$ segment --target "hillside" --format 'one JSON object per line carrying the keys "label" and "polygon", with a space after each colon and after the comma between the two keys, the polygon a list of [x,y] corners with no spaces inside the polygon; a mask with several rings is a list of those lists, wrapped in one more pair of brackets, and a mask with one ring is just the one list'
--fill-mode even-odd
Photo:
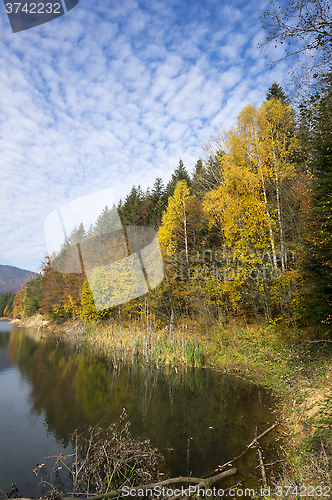
{"label": "hillside", "polygon": [[32,277],[35,277],[39,274],[26,270],[22,269],[12,266],[4,265],[0,265],[0,293],[11,292],[16,293],[21,286],[21,285],[26,283],[28,279]]}

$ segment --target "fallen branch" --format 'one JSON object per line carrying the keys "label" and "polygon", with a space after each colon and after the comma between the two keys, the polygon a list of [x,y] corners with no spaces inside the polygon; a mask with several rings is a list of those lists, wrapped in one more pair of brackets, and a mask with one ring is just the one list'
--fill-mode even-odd
{"label": "fallen branch", "polygon": [[[187,477],[170,478],[159,482],[146,485],[142,485],[130,488],[130,491],[132,491],[152,489],[156,487],[163,486],[171,484],[184,483],[192,483],[197,484],[196,488],[200,488],[207,487],[216,482],[237,472],[236,467],[231,469],[223,472],[207,479],[203,480],[201,478]],[[117,496],[121,493],[123,493],[123,486],[121,488],[110,492],[106,494],[95,495],[88,497],[94,500],[100,500],[108,498],[112,498]],[[60,500],[78,500],[77,497],[60,497]],[[174,496],[168,500],[172,500],[172,498],[176,498],[179,496]]]}
{"label": "fallen branch", "polygon": [[332,340],[306,340],[297,345],[299,346],[302,345],[306,343],[331,343],[332,341]]}
{"label": "fallen branch", "polygon": [[[206,479],[202,480],[200,480],[201,482],[200,483],[196,485],[196,489],[194,493],[193,494],[199,489],[197,488],[206,488],[210,486],[214,483],[222,479],[231,475],[233,475],[237,472],[237,468],[233,468],[226,471],[222,472],[216,475]],[[193,496],[190,494],[190,490],[185,489],[184,492],[181,491],[180,495],[176,495],[170,498],[169,500],[174,500],[180,496],[182,496],[188,492],[188,496]]]}
{"label": "fallen branch", "polygon": [[219,466],[217,470],[220,470],[227,466],[229,466],[234,462],[244,455],[253,445],[253,444],[257,443],[259,439],[260,439],[264,436],[279,424],[275,423],[267,429],[257,437],[255,437],[247,447],[240,455],[229,461],[221,466]]}
{"label": "fallen branch", "polygon": [[262,433],[257,437],[255,437],[253,441],[247,446],[247,449],[249,449],[252,445],[257,443],[259,439],[260,439],[274,428],[275,428],[277,424],[276,423],[274,424]]}
{"label": "fallen branch", "polygon": [[[196,484],[195,488],[186,485],[187,496],[193,496],[192,490],[196,491],[200,488],[207,488],[212,484],[217,482],[224,478],[235,474],[238,470],[231,465],[251,448],[259,440],[274,428],[276,427],[277,423],[275,423],[253,440],[240,455],[207,475],[199,478],[181,476],[176,478],[171,478],[146,485],[146,484],[131,487],[123,482],[121,487],[111,491],[107,492],[107,487],[104,494],[89,494],[89,484],[85,493],[85,497],[81,496],[83,492],[79,493],[76,489],[77,476],[80,472],[82,467],[86,467],[88,456],[86,456],[82,463],[78,464],[77,461],[73,464],[76,468],[72,472],[73,478],[75,481],[75,490],[71,494],[76,493],[76,496],[65,496],[61,497],[57,492],[57,500],[77,500],[79,495],[82,498],[95,500],[110,499],[117,497],[123,496],[124,491],[127,492],[129,488],[133,493],[138,490],[151,490],[157,487],[181,483],[189,485],[192,484]],[[108,459],[109,461],[109,454],[113,451],[110,447],[108,451],[104,449],[104,443],[101,439],[101,428],[90,429],[90,435],[88,441],[88,454],[92,445],[94,446],[93,450],[95,453],[95,448],[99,451],[100,443],[104,453],[102,456],[106,455],[107,459],[107,465],[109,466]],[[125,432],[129,443],[131,437],[128,431],[128,425],[122,423]],[[136,477],[136,484],[142,482],[146,479],[141,477]],[[222,469],[227,465],[231,467],[229,470],[223,471]],[[117,431],[117,427],[113,429],[115,423],[111,429],[113,433]],[[168,497],[168,500],[174,500],[179,497],[175,495],[172,499]],[[51,495],[54,495],[56,488],[53,488]],[[109,439],[107,439],[107,446],[111,445]],[[77,465],[82,465],[81,466],[77,473]],[[77,441],[76,439],[76,448],[79,452]],[[133,456],[137,461],[137,453]],[[127,455],[125,455],[123,459],[127,459]],[[57,465],[59,460],[62,461],[58,456]],[[183,486],[180,490],[182,495]],[[95,466],[93,460],[91,465]],[[131,482],[135,484],[132,477]],[[146,445],[144,441],[141,445]],[[86,480],[85,475],[82,479]],[[94,443],[93,439],[98,441]],[[124,416],[121,416],[122,420],[123,420]],[[52,472],[54,472],[54,468],[53,466]],[[152,480],[155,478],[150,476]],[[122,489],[126,486],[126,490]],[[155,458],[154,454],[152,458]],[[146,453],[144,455],[145,458]],[[112,480],[113,475],[111,477]]]}
{"label": "fallen branch", "polygon": [[267,487],[267,484],[266,473],[264,464],[261,450],[258,448],[259,461],[260,463],[262,478],[263,486],[266,490]]}
{"label": "fallen branch", "polygon": [[[273,466],[274,464],[284,462],[284,460],[277,460],[273,462],[268,464],[264,464],[265,468],[269,466]],[[256,469],[260,467],[260,465],[258,465],[257,464]]]}
{"label": "fallen branch", "polygon": [[202,487],[209,486],[214,483],[222,479],[231,475],[233,475],[237,472],[237,468],[233,468],[226,471],[220,473],[215,476],[209,477],[211,478],[204,479],[199,483],[197,487]]}

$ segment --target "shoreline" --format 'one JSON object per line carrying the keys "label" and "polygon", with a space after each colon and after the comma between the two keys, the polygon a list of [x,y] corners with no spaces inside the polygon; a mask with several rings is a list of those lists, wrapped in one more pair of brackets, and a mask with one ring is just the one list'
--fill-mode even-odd
{"label": "shoreline", "polygon": [[[253,325],[247,328],[233,327],[223,329],[216,324],[209,335],[202,334],[204,346],[204,362],[201,366],[238,376],[245,380],[271,389],[280,402],[278,409],[281,420],[281,432],[285,441],[284,453],[285,463],[283,468],[284,484],[319,485],[332,485],[330,471],[332,466],[331,439],[325,438],[321,428],[322,408],[326,397],[332,397],[332,354],[327,343],[318,346],[307,339],[305,334],[296,340],[292,331],[283,329],[280,333],[277,328]],[[31,328],[45,329],[58,334],[71,341],[78,342],[77,334],[78,322],[70,321],[60,325],[49,321],[40,314],[30,318],[11,320],[10,324]],[[109,325],[95,325],[93,330],[85,332],[84,341],[97,346],[104,333],[109,332]],[[128,332],[126,327],[122,326],[123,346]],[[111,348],[110,342],[103,348]],[[323,355],[324,345],[326,353]],[[320,357],[320,364],[316,361]]]}

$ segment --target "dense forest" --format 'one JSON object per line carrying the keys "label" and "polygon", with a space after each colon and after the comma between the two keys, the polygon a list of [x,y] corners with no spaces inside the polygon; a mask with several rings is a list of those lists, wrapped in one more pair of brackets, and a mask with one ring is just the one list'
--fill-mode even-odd
{"label": "dense forest", "polygon": [[15,296],[12,292],[7,292],[0,294],[0,317],[4,317],[9,316],[12,312],[13,307],[13,303]]}
{"label": "dense forest", "polygon": [[[142,313],[147,303],[160,325],[186,318],[208,327],[215,322],[226,324],[230,321],[284,323],[294,326],[315,325],[317,334],[324,335],[332,321],[332,128],[331,22],[321,11],[319,20],[303,8],[293,31],[277,11],[266,12],[263,20],[268,42],[274,40],[281,43],[290,39],[310,40],[301,50],[315,49],[315,62],[311,69],[312,90],[292,100],[276,81],[267,91],[266,98],[259,108],[249,104],[241,111],[233,128],[216,134],[206,146],[204,158],[198,160],[189,174],[181,159],[166,186],[161,178],[157,178],[152,187],[145,191],[135,185],[117,208],[123,226],[150,226],[157,231],[163,257],[165,278],[159,285],[144,296],[121,305],[121,317]],[[85,273],[61,273],[52,268],[50,258],[46,256],[41,274],[19,290],[14,301],[13,313],[15,317],[29,316],[37,312],[48,315],[54,320],[62,321],[73,317],[94,320],[119,315],[119,306],[97,312]],[[72,232],[67,243],[73,245],[92,237],[100,237],[102,227],[115,211],[106,207],[94,225],[88,229],[81,225]],[[292,16],[292,3],[285,16]],[[313,6],[319,8],[320,2],[313,2]],[[289,48],[286,57],[293,54]]]}

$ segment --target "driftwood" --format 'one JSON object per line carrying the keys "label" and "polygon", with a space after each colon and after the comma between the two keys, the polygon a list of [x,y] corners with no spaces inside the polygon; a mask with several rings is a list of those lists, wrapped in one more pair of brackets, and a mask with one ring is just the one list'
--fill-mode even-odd
{"label": "driftwood", "polygon": [[266,490],[267,487],[267,484],[266,473],[264,464],[261,450],[258,448],[259,461],[260,463],[262,478],[263,486]]}
{"label": "driftwood", "polygon": [[[214,476],[208,477],[204,479],[201,478],[185,477],[172,478],[164,480],[160,482],[147,485],[134,487],[130,490],[140,490],[153,489],[154,487],[180,483],[191,483],[196,484],[196,489],[201,488],[206,488],[220,480],[226,477],[233,475],[237,472],[237,468],[233,467]],[[277,423],[275,423],[252,440],[247,446],[247,448],[237,457],[217,469],[219,470],[226,466],[230,465],[239,458],[263,437],[269,432],[276,427]],[[103,495],[98,495],[90,496],[91,500],[101,500],[105,498],[113,498],[122,493],[122,488]],[[265,469],[260,449],[258,449],[264,489],[267,487],[267,483]],[[77,497],[63,497],[59,500],[77,500]],[[170,500],[174,500],[180,496],[174,496],[168,499]]]}
{"label": "driftwood", "polygon": [[[196,488],[200,488],[207,487],[216,482],[237,472],[237,468],[232,468],[231,470],[225,471],[207,479],[202,480],[202,478],[186,477],[171,478],[159,482],[146,485],[142,485],[130,488],[130,491],[135,490],[135,491],[140,490],[152,489],[158,486],[163,486],[171,484],[184,483],[192,483],[197,485]],[[123,492],[123,487],[121,488],[110,492],[105,494],[96,495],[90,496],[91,500],[99,500],[116,497]],[[78,497],[62,497],[58,500],[78,500]],[[178,496],[174,496],[168,500],[172,500],[172,498],[178,498]]]}
{"label": "driftwood", "polygon": [[[222,479],[231,475],[233,475],[237,472],[237,468],[233,468],[226,471],[222,472],[216,475],[206,479],[200,479],[200,483],[196,485],[196,491],[200,488],[207,488],[218,481]],[[174,500],[178,498],[183,495],[181,490],[181,494],[172,497],[168,500]],[[183,490],[186,492],[188,491],[188,496],[191,496],[189,490]]]}

